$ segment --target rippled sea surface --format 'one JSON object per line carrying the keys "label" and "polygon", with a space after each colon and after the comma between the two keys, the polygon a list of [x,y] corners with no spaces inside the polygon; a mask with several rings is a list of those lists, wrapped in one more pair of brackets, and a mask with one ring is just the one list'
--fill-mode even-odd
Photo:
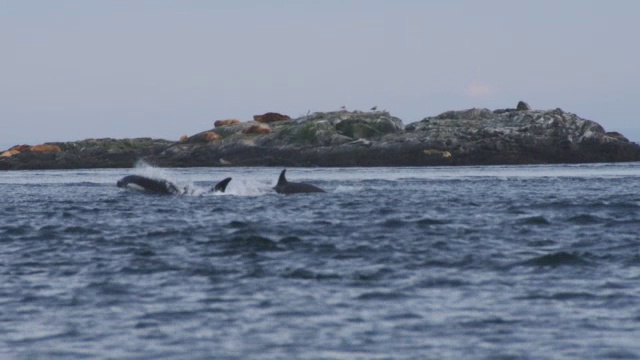
{"label": "rippled sea surface", "polygon": [[[272,191],[281,168],[134,169],[0,172],[0,359],[75,359],[116,358],[139,359],[559,359],[640,359],[640,163],[588,165],[430,168],[288,169],[288,180],[308,182],[328,190],[324,194],[280,195]],[[131,173],[158,176],[191,187],[191,196],[158,196],[118,189],[116,180]],[[226,176],[234,177],[224,195],[197,195]]]}

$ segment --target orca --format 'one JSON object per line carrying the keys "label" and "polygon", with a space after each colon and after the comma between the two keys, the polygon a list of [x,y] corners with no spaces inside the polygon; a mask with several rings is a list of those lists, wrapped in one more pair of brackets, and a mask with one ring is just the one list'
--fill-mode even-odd
{"label": "orca", "polygon": [[284,194],[307,193],[325,192],[325,191],[313,185],[305,183],[291,182],[287,181],[285,176],[286,168],[281,173],[277,185],[273,188],[277,193]]}
{"label": "orca", "polygon": [[[155,194],[172,195],[176,195],[184,193],[184,190],[179,189],[176,185],[166,180],[150,178],[138,175],[129,175],[117,181],[117,186],[121,188],[127,188]],[[225,192],[227,186],[231,179],[232,178],[228,177],[216,184],[209,192]]]}

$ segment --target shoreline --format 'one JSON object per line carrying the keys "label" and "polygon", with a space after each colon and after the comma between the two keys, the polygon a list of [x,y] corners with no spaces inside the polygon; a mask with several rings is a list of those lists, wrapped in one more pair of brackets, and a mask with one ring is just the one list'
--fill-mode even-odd
{"label": "shoreline", "polygon": [[216,121],[214,128],[189,136],[184,135],[177,141],[150,138],[92,139],[70,142],[53,142],[36,145],[18,145],[0,153],[0,170],[131,168],[140,160],[152,166],[174,168],[199,167],[394,167],[514,165],[602,163],[635,162],[640,161],[640,146],[617,132],[608,132],[598,123],[559,109],[545,110],[532,110],[521,101],[516,108],[491,110],[476,108],[458,111],[450,111],[405,125],[402,120],[384,111],[346,111],[318,112],[294,119],[286,115],[272,112],[254,116],[253,122],[230,119]]}

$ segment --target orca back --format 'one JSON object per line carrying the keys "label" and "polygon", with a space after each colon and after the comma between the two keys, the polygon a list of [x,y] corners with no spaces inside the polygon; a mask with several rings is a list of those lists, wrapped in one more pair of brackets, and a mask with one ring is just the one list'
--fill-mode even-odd
{"label": "orca back", "polygon": [[285,194],[306,193],[310,193],[325,192],[325,191],[313,185],[305,183],[291,182],[287,181],[285,174],[286,170],[285,168],[281,173],[277,184],[274,188],[277,193]]}

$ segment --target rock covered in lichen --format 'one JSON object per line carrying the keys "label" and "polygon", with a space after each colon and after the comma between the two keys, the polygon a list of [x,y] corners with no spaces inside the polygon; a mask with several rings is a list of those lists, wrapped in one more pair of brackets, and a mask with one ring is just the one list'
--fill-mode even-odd
{"label": "rock covered in lichen", "polygon": [[515,163],[549,163],[572,162],[613,161],[632,161],[637,158],[638,146],[606,132],[598,123],[558,109],[542,111],[538,110],[518,111],[491,111],[487,109],[471,109],[463,111],[448,112],[432,117],[428,117],[419,122],[408,125],[406,130],[411,133],[410,137],[420,138],[420,141],[450,152],[455,157],[468,159],[469,163],[480,161]]}

